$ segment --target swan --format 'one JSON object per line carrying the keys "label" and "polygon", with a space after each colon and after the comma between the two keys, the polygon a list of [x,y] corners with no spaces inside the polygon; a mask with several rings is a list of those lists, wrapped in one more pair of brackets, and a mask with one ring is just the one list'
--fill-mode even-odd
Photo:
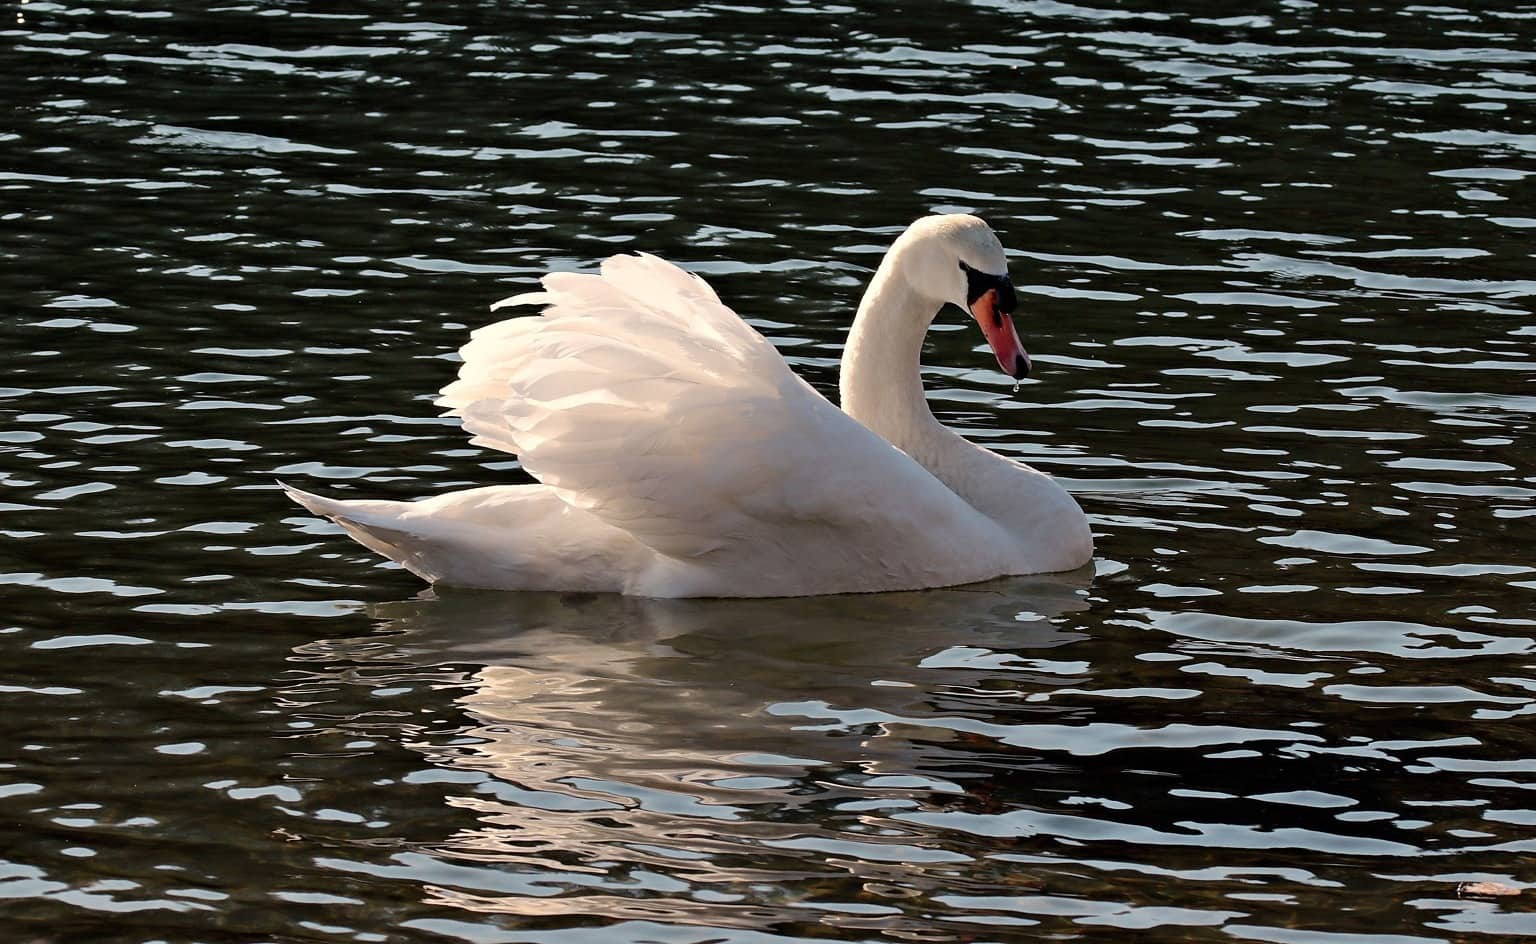
{"label": "swan", "polygon": [[612,256],[594,274],[550,273],[539,291],[513,296],[491,307],[541,305],[541,314],[504,320],[472,332],[457,379],[443,389],[437,403],[459,418],[475,444],[516,454],[538,484],[479,487],[413,502],[327,499],[278,482],[293,500],[429,582],[489,589],[613,592],[648,597],[765,597],[923,589],[1078,568],[1093,556],[1089,523],[1070,493],[1046,474],[977,446],[941,424],[927,406],[918,365],[924,335],[941,308],[952,303],[972,313],[1005,373],[1022,379],[1032,366],[1011,320],[1016,301],[1001,242],[982,219],[956,214],[921,217],[894,240],[860,303],[841,359],[840,410],[794,373],[772,344],[727,307],[702,279],[650,254]]}

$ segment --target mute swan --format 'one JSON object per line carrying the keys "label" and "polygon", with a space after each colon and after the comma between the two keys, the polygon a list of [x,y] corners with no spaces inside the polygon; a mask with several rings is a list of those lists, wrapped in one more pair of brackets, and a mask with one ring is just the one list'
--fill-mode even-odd
{"label": "mute swan", "polygon": [[971,311],[1005,372],[1022,379],[1031,367],[1011,319],[1015,298],[1001,244],[983,220],[962,214],[916,220],[888,250],[858,308],[841,361],[841,411],[792,372],[773,345],[726,307],[704,281],[652,255],[614,255],[594,274],[551,273],[542,279],[543,291],[515,296],[492,306],[541,305],[542,315],[504,320],[473,332],[458,376],[437,402],[461,418],[474,443],[515,454],[540,484],[481,487],[414,502],[329,499],[283,485],[289,496],[312,512],[332,519],[356,540],[431,582],[492,589],[601,591],[656,597],[757,597],[920,589],[1080,567],[1092,557],[1087,519],[1069,493],[1047,475],[970,443],[935,420],[924,397],[918,358],[925,332],[940,309],[949,302]]}

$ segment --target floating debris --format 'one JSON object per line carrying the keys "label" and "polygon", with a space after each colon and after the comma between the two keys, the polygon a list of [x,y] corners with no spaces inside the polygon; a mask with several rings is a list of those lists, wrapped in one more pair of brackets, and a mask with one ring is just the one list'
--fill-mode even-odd
{"label": "floating debris", "polygon": [[1459,898],[1498,898],[1526,895],[1527,890],[1496,882],[1465,882],[1458,885],[1457,892]]}

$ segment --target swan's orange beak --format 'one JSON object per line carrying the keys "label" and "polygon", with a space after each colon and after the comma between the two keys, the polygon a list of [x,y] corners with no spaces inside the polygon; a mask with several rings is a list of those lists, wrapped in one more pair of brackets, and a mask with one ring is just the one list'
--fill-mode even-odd
{"label": "swan's orange beak", "polygon": [[968,306],[992,349],[1003,372],[1016,379],[1022,379],[1030,374],[1031,366],[1030,358],[1023,348],[1012,319],[999,305],[998,290],[993,287],[980,295]]}

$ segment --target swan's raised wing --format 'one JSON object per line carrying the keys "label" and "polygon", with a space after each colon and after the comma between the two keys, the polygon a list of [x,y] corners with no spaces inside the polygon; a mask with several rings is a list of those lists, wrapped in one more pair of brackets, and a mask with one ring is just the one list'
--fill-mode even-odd
{"label": "swan's raised wing", "polygon": [[802,540],[807,523],[830,534],[846,524],[864,541],[896,540],[931,516],[964,514],[969,508],[913,460],[829,403],[793,373],[772,345],[723,304],[704,281],[657,257],[643,255],[610,257],[596,274],[554,273],[543,278],[544,291],[506,301],[544,305],[541,315],[512,319],[481,328],[464,348],[460,378],[443,390],[439,403],[461,419],[476,443],[517,454],[528,471],[554,490],[564,502],[590,512],[663,554],[687,559],[736,546]]}

